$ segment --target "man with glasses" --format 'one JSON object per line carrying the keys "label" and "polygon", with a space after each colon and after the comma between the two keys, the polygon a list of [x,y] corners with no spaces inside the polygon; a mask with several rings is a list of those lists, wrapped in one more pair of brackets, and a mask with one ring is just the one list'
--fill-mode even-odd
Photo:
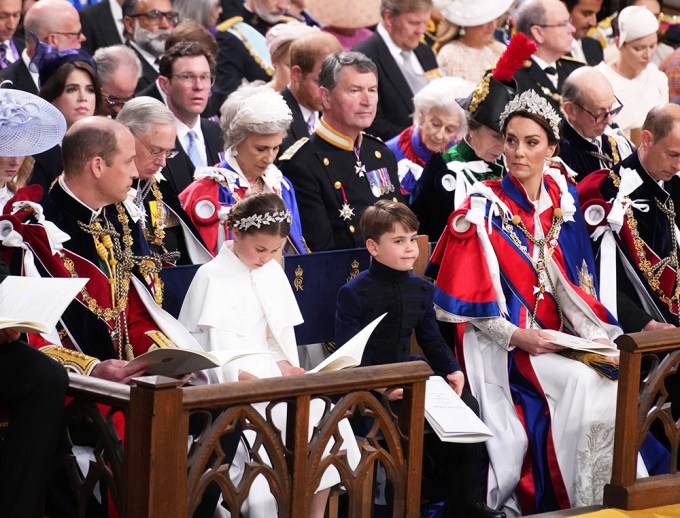
{"label": "man with glasses", "polygon": [[633,146],[623,133],[611,127],[613,117],[620,112],[623,106],[614,93],[613,89],[602,73],[593,67],[585,66],[573,72],[566,80],[563,89],[563,112],[566,116],[562,123],[559,155],[577,174],[576,180],[579,181],[595,170],[612,168],[633,152]]}
{"label": "man with glasses", "polygon": [[34,55],[36,46],[31,33],[32,33],[42,42],[50,45],[57,50],[74,49],[79,49],[85,40],[81,27],[78,11],[66,0],[41,0],[33,5],[27,12],[24,19],[24,27],[26,47],[21,53],[19,59],[0,72],[0,80],[11,80],[13,88],[36,94],[38,93],[38,73],[29,69],[29,64]]}
{"label": "man with glasses", "polygon": [[570,16],[564,4],[558,0],[525,0],[519,8],[516,19],[517,32],[522,32],[535,42],[537,50],[527,65],[515,74],[518,94],[532,89],[548,100],[559,114],[561,107],[561,91],[565,80],[570,74],[584,63],[566,55],[571,51],[575,29],[570,20]]}
{"label": "man with glasses", "polygon": [[680,105],[666,104],[650,110],[642,126],[641,143],[637,150],[611,170],[602,170],[591,174],[579,183],[577,188],[586,223],[593,239],[599,270],[600,295],[605,306],[619,321],[626,333],[677,327],[680,323],[679,314],[680,291],[677,287],[679,282],[678,213],[680,209],[680,179],[677,174],[680,169]]}
{"label": "man with glasses", "polygon": [[131,201],[143,215],[143,224],[144,232],[151,250],[167,257],[167,253],[177,253],[179,257],[171,259],[177,264],[202,264],[211,260],[212,256],[205,247],[198,231],[184,211],[177,197],[160,171],[166,166],[167,161],[177,156],[179,152],[175,148],[177,130],[173,113],[159,100],[143,96],[132,100],[121,110],[117,120],[129,129],[135,139],[135,163],[138,173],[138,179],[131,193]]}
{"label": "man with glasses", "polygon": [[97,73],[99,77],[102,101],[100,109],[101,114],[114,118],[121,110],[127,101],[133,97],[136,85],[141,75],[141,63],[135,52],[130,48],[124,45],[116,45],[98,49],[93,56],[97,66]]}
{"label": "man with glasses", "polygon": [[212,166],[220,161],[219,154],[223,149],[223,141],[221,131],[217,124],[200,116],[207,105],[214,79],[214,57],[199,42],[185,41],[176,44],[161,57],[158,85],[165,97],[166,104],[175,117],[175,123],[177,128],[176,149],[180,152],[176,157],[169,159],[163,173],[177,196],[194,180],[194,172],[197,167]]}
{"label": "man with glasses", "polygon": [[171,29],[175,27],[179,21],[179,14],[172,10],[171,0],[125,0],[122,6],[123,21],[125,29],[126,42],[138,55],[142,64],[142,75],[139,80],[135,92],[138,92],[154,83],[159,73],[160,58],[165,50],[165,42],[169,37]]}

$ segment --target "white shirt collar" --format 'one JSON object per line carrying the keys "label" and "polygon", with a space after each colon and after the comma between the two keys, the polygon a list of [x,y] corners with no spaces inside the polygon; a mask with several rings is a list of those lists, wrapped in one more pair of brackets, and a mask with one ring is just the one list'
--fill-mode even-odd
{"label": "white shirt collar", "polygon": [[[376,30],[384,41],[391,55],[400,68],[405,63],[401,53],[404,51],[396,44],[382,23],[378,25]],[[413,55],[413,51],[406,51],[411,53],[411,58],[410,63],[415,73],[422,74],[423,72],[422,66],[417,58]]]}
{"label": "white shirt collar", "polygon": [[122,9],[117,0],[109,0],[109,5],[111,13],[117,29],[121,37],[121,41],[125,41],[124,31],[123,16]]}
{"label": "white shirt collar", "polygon": [[6,204],[13,195],[15,193],[13,193],[8,189],[7,185],[6,185],[1,188],[0,189],[0,211],[1,213],[3,209]]}
{"label": "white shirt collar", "polygon": [[532,58],[539,66],[542,70],[543,70],[548,67],[554,67],[556,70],[556,62],[549,63],[543,60],[535,55],[533,55]]}
{"label": "white shirt collar", "polygon": [[128,40],[131,46],[138,51],[143,58],[158,72],[160,67],[155,63],[158,58],[146,50],[142,48],[133,41],[132,40]]}
{"label": "white shirt collar", "polygon": [[102,210],[101,207],[97,209],[93,209],[86,204],[75,195],[69,188],[64,180],[63,175],[59,175],[58,180],[59,184],[66,193],[76,201],[84,207],[88,209],[91,213],[90,224],[92,220],[99,216]]}
{"label": "white shirt collar", "polygon": [[28,55],[26,49],[24,49],[21,54],[21,58],[29,72],[37,88],[39,89],[39,72],[33,72],[30,67],[30,63],[31,59]]}

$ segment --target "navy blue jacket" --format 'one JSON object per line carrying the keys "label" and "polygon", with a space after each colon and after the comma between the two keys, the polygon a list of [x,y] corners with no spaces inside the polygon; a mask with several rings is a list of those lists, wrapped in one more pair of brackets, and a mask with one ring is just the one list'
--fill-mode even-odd
{"label": "navy blue jacket", "polygon": [[361,365],[366,366],[408,361],[410,356],[410,338],[414,329],[419,346],[423,349],[427,360],[435,373],[444,376],[461,369],[451,350],[445,342],[439,330],[435,317],[432,284],[409,272],[394,270],[373,259],[369,270],[363,271],[339,290],[336,315],[335,338],[338,346],[344,344],[366,325],[385,312],[386,316],[376,328],[366,346]]}

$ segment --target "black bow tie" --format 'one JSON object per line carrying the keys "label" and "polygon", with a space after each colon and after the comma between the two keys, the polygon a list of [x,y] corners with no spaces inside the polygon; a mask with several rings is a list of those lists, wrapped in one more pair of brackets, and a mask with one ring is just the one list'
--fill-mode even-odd
{"label": "black bow tie", "polygon": [[543,69],[543,71],[548,75],[557,75],[557,71],[555,67],[550,66]]}

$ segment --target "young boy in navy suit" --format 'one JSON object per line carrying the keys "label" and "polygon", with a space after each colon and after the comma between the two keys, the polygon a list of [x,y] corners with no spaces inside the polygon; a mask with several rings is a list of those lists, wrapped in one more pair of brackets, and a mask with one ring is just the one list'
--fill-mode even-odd
{"label": "young boy in navy suit", "polygon": [[[432,284],[410,272],[419,254],[416,238],[419,223],[414,213],[402,203],[382,199],[362,213],[360,222],[372,260],[371,267],[347,283],[338,294],[335,334],[336,343],[341,346],[374,319],[387,311],[386,316],[374,331],[365,348],[361,365],[365,366],[410,361],[410,338],[414,331],[427,360],[434,372],[444,377],[455,391],[472,410],[479,414],[478,402],[465,387],[465,379],[458,362],[441,335],[435,316]],[[488,507],[485,502],[484,489],[488,465],[485,445],[481,444],[458,444],[439,441],[437,436],[427,427],[424,441],[424,475],[430,468],[444,479],[445,486],[436,495],[431,480],[423,484],[425,496],[431,501],[446,499],[446,514],[441,516],[501,518],[506,515]],[[386,394],[390,401],[403,399],[403,389],[397,389]]]}

